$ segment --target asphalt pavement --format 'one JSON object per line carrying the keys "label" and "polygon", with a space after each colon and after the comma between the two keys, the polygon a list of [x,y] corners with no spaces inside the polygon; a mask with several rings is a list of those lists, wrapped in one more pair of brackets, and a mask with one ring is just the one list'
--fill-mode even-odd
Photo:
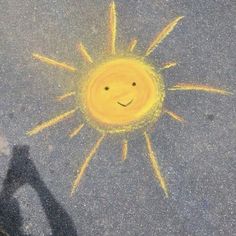
{"label": "asphalt pavement", "polygon": [[[83,41],[95,59],[103,56],[107,46],[108,9],[110,1],[100,0],[0,0],[0,209],[0,235],[30,235],[41,236],[45,235],[120,236],[175,236],[229,236],[236,235],[235,203],[236,109],[236,95],[228,96],[192,91],[167,92],[165,106],[185,118],[187,122],[183,124],[173,121],[169,116],[163,116],[150,133],[156,154],[170,191],[170,197],[166,198],[159,185],[155,180],[149,162],[143,135],[137,135],[130,140],[127,161],[121,161],[121,146],[118,137],[108,137],[101,146],[91,163],[75,195],[70,197],[71,184],[76,174],[76,170],[100,135],[87,124],[76,138],[70,140],[67,134],[83,120],[79,115],[43,132],[36,136],[28,137],[25,133],[36,124],[72,108],[75,101],[71,99],[58,103],[55,98],[74,87],[74,79],[79,79],[83,71],[84,64],[76,49],[76,43]],[[144,52],[153,36],[165,26],[169,21],[177,16],[186,16],[169,36],[147,60],[157,66],[167,61],[175,60],[179,65],[163,72],[166,87],[182,82],[193,82],[215,86],[236,93],[236,0],[162,0],[117,0],[118,24],[118,32],[117,45],[121,50],[126,48],[132,37],[138,37],[138,43],[136,53],[140,55]],[[78,67],[80,71],[76,77],[69,72],[40,63],[32,58],[32,53],[40,53]]]}

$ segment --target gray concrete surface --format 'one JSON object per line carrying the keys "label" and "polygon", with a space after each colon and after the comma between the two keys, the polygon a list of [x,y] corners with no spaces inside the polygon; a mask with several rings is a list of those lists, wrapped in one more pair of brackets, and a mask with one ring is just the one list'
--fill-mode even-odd
{"label": "gray concrete surface", "polygon": [[[154,178],[148,161],[143,136],[138,136],[130,142],[128,158],[124,164],[120,159],[120,146],[115,138],[107,138],[92,162],[75,196],[70,198],[69,193],[76,169],[97,138],[97,133],[87,126],[77,138],[69,140],[66,133],[79,123],[81,117],[65,122],[30,139],[25,134],[32,126],[73,106],[73,99],[60,104],[55,102],[54,98],[73,86],[70,73],[34,61],[31,56],[31,52],[37,52],[66,61],[80,68],[84,65],[74,46],[78,40],[83,40],[96,58],[106,47],[107,11],[110,1],[78,0],[39,0],[0,0],[0,140],[0,186],[2,193],[0,206],[1,218],[5,223],[5,229],[10,227],[13,235],[75,235],[73,229],[77,229],[77,235],[101,235],[114,236],[143,235],[148,236],[157,235],[236,236],[235,207],[236,106],[236,95],[228,97],[194,92],[170,92],[167,97],[166,106],[186,118],[189,122],[184,125],[174,122],[168,117],[163,117],[157,124],[151,135],[157,155],[171,192],[171,197],[167,200]],[[184,15],[185,19],[149,59],[156,63],[175,59],[179,66],[164,72],[167,87],[178,82],[195,82],[208,84],[236,91],[236,0],[196,0],[144,0],[117,0],[119,35],[118,41],[121,48],[127,45],[131,37],[135,36],[139,38],[138,53],[143,52],[154,34],[162,28],[169,20],[178,15]],[[15,144],[21,151],[16,150],[15,157],[13,150]]]}

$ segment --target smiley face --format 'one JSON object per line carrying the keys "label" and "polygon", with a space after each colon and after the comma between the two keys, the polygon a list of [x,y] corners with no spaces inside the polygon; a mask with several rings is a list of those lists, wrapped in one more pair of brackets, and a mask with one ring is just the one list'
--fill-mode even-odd
{"label": "smiley face", "polygon": [[140,60],[132,58],[117,58],[99,65],[94,70],[89,73],[82,86],[81,98],[83,109],[86,115],[86,118],[100,130],[103,130],[109,132],[124,132],[132,129],[139,128],[145,124],[155,119],[160,115],[164,98],[164,86],[161,76],[149,65]]}

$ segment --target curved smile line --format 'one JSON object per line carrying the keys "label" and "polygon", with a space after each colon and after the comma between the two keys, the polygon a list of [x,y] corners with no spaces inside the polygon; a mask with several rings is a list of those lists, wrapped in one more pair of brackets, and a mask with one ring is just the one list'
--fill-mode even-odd
{"label": "curved smile line", "polygon": [[129,106],[133,101],[133,99],[130,101],[126,104],[125,104],[118,102],[117,103],[122,106],[125,107]]}

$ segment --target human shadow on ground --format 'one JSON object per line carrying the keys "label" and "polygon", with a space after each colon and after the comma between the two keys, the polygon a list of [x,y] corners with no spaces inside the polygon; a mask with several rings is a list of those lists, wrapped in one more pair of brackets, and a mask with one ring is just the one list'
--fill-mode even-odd
{"label": "human shadow on ground", "polygon": [[68,214],[56,200],[40,177],[40,176],[33,162],[29,158],[29,146],[25,145],[18,145],[13,147],[13,156],[10,162],[8,171],[5,179],[4,180],[2,189],[0,193],[0,236],[4,235],[17,236],[27,236],[22,231],[23,219],[20,213],[20,209],[19,204],[17,200],[14,196],[14,193],[21,187],[26,184],[28,184],[36,191],[38,195],[47,218],[50,226],[51,230],[53,236],[75,236],[77,235],[75,226],[72,220]]}

